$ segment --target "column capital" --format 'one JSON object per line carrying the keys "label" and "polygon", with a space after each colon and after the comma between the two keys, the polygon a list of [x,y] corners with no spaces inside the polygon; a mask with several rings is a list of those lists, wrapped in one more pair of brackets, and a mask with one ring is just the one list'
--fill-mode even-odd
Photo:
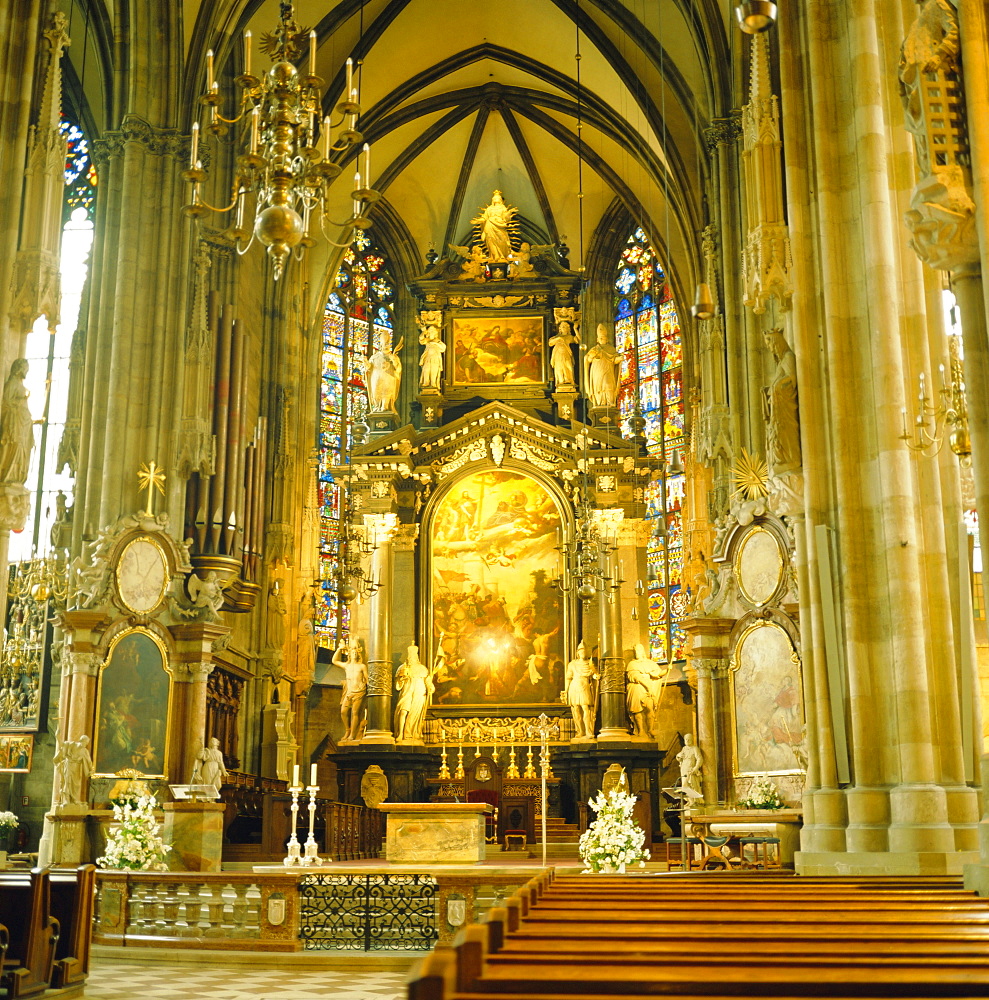
{"label": "column capital", "polygon": [[419,532],[419,524],[413,523],[411,524],[402,524],[398,525],[392,539],[392,543],[393,549],[397,552],[414,552]]}
{"label": "column capital", "polygon": [[363,515],[364,525],[367,538],[375,547],[391,541],[398,527],[398,514],[390,513],[371,513]]}

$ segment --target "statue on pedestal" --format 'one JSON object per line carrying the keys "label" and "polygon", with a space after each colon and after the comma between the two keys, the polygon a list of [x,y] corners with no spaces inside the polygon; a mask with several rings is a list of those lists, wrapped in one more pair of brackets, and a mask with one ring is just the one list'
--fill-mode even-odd
{"label": "statue on pedestal", "polygon": [[28,404],[29,393],[23,384],[29,369],[27,359],[19,358],[13,362],[3,389],[2,404],[0,411],[0,483],[22,486],[27,479],[31,452],[34,446],[33,420]]}
{"label": "statue on pedestal", "polygon": [[380,339],[378,349],[368,357],[364,363],[369,405],[372,412],[397,412],[395,404],[401,387],[402,365],[400,353],[405,338],[401,338],[397,346],[392,350],[386,350]]}
{"label": "statue on pedestal", "polygon": [[368,672],[356,641],[352,637],[348,642],[341,645],[333,655],[331,662],[342,669],[345,675],[341,696],[340,713],[344,728],[344,735],[339,742],[358,742],[366,698],[368,679]]}
{"label": "statue on pedestal", "polygon": [[218,738],[212,737],[209,741],[209,746],[201,749],[196,757],[189,784],[209,785],[215,788],[217,797],[219,797],[223,780],[228,774],[223,760],[223,756]]}
{"label": "statue on pedestal", "polygon": [[83,735],[76,740],[67,740],[58,744],[53,760],[56,773],[60,779],[58,797],[55,805],[85,805],[86,801],[83,796],[86,782],[92,775],[94,767],[89,750],[89,736]]}
{"label": "statue on pedestal", "polygon": [[422,738],[422,730],[429,701],[434,689],[431,672],[419,659],[418,646],[413,644],[408,647],[406,658],[396,673],[396,686],[400,693],[395,712],[394,733],[396,740],[404,742],[420,742]]}
{"label": "statue on pedestal", "polygon": [[510,233],[511,226],[517,213],[517,208],[504,204],[501,190],[494,190],[490,204],[482,209],[479,215],[471,220],[471,225],[480,226],[480,237],[485,247],[489,260],[497,262],[507,262],[512,251]]}
{"label": "statue on pedestal", "polygon": [[421,369],[419,384],[421,390],[428,389],[440,390],[443,371],[443,356],[446,350],[446,346],[441,337],[438,328],[433,325],[427,325],[420,335],[419,342],[423,345],[424,349],[419,361]]}
{"label": "statue on pedestal", "polygon": [[281,592],[281,580],[275,580],[271,585],[268,593],[266,609],[267,613],[266,630],[266,648],[273,650],[281,650],[285,642],[285,621],[287,613],[287,609],[284,598]]}
{"label": "statue on pedestal", "polygon": [[572,345],[579,342],[575,334],[572,321],[564,319],[559,321],[556,334],[548,340],[551,351],[550,360],[557,389],[573,386],[575,373]]}
{"label": "statue on pedestal", "polygon": [[582,640],[578,645],[575,657],[567,665],[565,673],[565,689],[561,694],[562,701],[571,708],[575,729],[575,739],[594,739],[595,697],[595,682],[598,678],[593,661],[584,657],[585,645]]}
{"label": "statue on pedestal", "polygon": [[596,333],[597,343],[586,352],[583,365],[584,393],[594,408],[612,408],[617,405],[618,387],[618,373],[621,362],[621,357],[610,341],[611,339],[605,324],[599,322]]}
{"label": "statue on pedestal", "polygon": [[799,469],[801,465],[795,356],[788,344],[781,329],[775,327],[764,334],[765,343],[770,349],[776,362],[776,367],[771,384],[766,389],[767,455],[770,471],[776,474]]}
{"label": "statue on pedestal", "polygon": [[703,761],[703,756],[700,749],[694,744],[692,734],[687,733],[684,737],[684,745],[676,757],[680,769],[681,779],[681,787],[686,790],[688,799],[699,799],[703,797],[701,788]]}
{"label": "statue on pedestal", "polygon": [[626,670],[627,683],[626,690],[627,707],[633,726],[633,735],[656,739],[655,724],[655,713],[662,690],[663,680],[670,666],[663,667],[646,656],[645,647],[638,643],[635,647],[635,658],[628,663]]}

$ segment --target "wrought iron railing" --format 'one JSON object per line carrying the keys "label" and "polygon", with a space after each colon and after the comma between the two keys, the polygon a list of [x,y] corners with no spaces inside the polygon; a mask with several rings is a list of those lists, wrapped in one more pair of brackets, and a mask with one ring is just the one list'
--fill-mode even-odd
{"label": "wrought iron railing", "polygon": [[304,875],[300,883],[300,934],[305,950],[429,951],[438,941],[437,912],[438,883],[432,876],[416,874],[340,874],[315,873]]}

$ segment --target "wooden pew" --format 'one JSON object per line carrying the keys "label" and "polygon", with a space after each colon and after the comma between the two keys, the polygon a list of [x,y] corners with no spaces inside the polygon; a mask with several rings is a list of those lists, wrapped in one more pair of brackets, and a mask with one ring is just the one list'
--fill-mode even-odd
{"label": "wooden pew", "polygon": [[59,921],[60,929],[53,972],[52,987],[61,988],[85,982],[88,972],[96,887],[95,880],[96,869],[94,865],[84,865],[74,869],[49,869],[51,904],[51,915]]}
{"label": "wooden pew", "polygon": [[548,878],[532,880],[502,907],[491,911],[488,923],[465,928],[451,952],[435,952],[410,980],[410,1000],[470,1000],[503,996],[566,1000],[607,996],[728,997],[989,997],[989,905],[959,889],[957,881],[934,881],[920,894],[908,880],[871,880],[864,886],[845,880],[746,880],[743,887],[729,877],[720,887],[695,876],[677,884],[631,878]]}
{"label": "wooden pew", "polygon": [[43,993],[51,982],[59,929],[58,921],[51,915],[49,873],[45,870],[35,869],[29,872],[0,874],[0,923],[6,926],[9,936],[9,945],[4,963],[2,982],[10,999],[35,997]]}

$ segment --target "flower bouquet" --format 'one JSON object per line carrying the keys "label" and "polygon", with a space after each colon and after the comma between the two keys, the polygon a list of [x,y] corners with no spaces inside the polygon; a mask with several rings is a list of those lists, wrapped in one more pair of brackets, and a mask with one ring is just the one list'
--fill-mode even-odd
{"label": "flower bouquet", "polygon": [[782,808],[784,804],[777,788],[767,775],[760,775],[753,780],[746,797],[738,801],[738,805],[752,809],[777,809]]}
{"label": "flower bouquet", "polygon": [[154,815],[155,799],[151,796],[142,796],[136,802],[113,806],[115,823],[111,826],[106,845],[106,853],[97,859],[97,864],[104,868],[152,871],[168,871],[164,856],[171,848],[163,843],[159,833],[159,825]]}
{"label": "flower bouquet", "polygon": [[645,837],[644,831],[635,823],[632,814],[636,799],[634,795],[629,794],[623,782],[606,794],[600,793],[588,804],[598,815],[581,837],[579,843],[579,853],[585,865],[585,873],[615,872],[624,873],[626,866],[637,862],[641,868],[649,857],[649,852],[643,849]]}
{"label": "flower bouquet", "polygon": [[6,851],[9,843],[10,839],[19,826],[19,821],[17,816],[13,813],[9,811],[0,811],[0,851]]}

